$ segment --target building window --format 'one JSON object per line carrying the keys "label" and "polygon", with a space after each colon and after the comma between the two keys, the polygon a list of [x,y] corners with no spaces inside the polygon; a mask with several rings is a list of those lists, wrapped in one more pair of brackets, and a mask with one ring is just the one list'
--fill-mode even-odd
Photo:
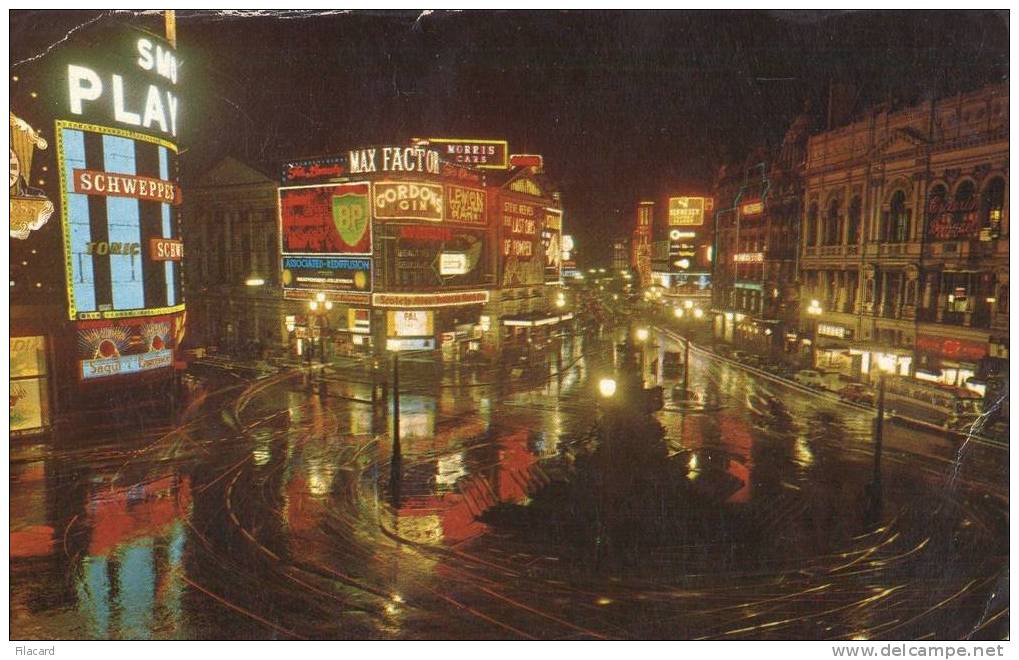
{"label": "building window", "polygon": [[816,203],[810,205],[807,217],[807,244],[811,246],[817,246],[818,230],[817,224],[818,218],[818,208]]}
{"label": "building window", "polygon": [[891,243],[903,243],[909,241],[910,229],[910,209],[906,208],[906,193],[900,190],[893,194],[888,211],[885,216],[884,228],[881,234],[884,241]]}
{"label": "building window", "polygon": [[850,203],[848,214],[848,222],[847,245],[855,245],[859,244],[860,238],[860,228],[862,213],[862,206],[860,197],[854,197]]}
{"label": "building window", "polygon": [[995,176],[985,188],[982,197],[981,214],[982,228],[989,230],[992,237],[999,237],[1004,208],[1005,183],[1003,178]]}
{"label": "building window", "polygon": [[956,224],[962,224],[967,213],[974,211],[975,187],[974,182],[967,180],[961,183],[956,190],[955,197],[954,211]]}
{"label": "building window", "polygon": [[839,212],[841,204],[839,199],[833,199],[829,205],[825,220],[824,233],[824,245],[835,245],[840,242],[841,226],[841,220]]}

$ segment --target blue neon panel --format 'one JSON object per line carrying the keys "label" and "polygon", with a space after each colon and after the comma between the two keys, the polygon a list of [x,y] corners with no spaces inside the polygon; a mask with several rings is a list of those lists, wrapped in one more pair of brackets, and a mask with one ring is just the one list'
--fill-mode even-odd
{"label": "blue neon panel", "polygon": [[158,148],[160,179],[169,180],[168,159],[168,150],[164,147],[160,146]]}
{"label": "blue neon panel", "polygon": [[[166,261],[164,265],[165,269],[166,289],[166,301],[168,306],[172,306],[176,304],[175,298],[174,281],[175,262],[171,261]],[[162,223],[162,236],[165,238],[171,238],[170,204],[161,203]]]}
{"label": "blue neon panel", "polygon": [[87,195],[74,193],[73,170],[86,168],[84,141],[84,134],[80,131],[69,129],[63,129],[62,140],[64,147],[64,178],[67,195],[67,207],[64,211],[67,215],[70,240],[72,275],[72,294],[77,311],[94,311],[96,307],[96,299],[92,256],[87,254],[87,245],[92,239]]}
{"label": "blue neon panel", "polygon": [[[110,264],[113,305],[114,310],[138,309],[144,307],[144,278],[141,259],[141,255],[118,255],[110,254]],[[141,243],[139,200],[131,198],[108,196],[107,201],[107,215],[109,243]],[[136,174],[135,149],[134,140],[104,134],[103,140],[105,171],[126,174]]]}
{"label": "blue neon panel", "polygon": [[[167,295],[166,298],[168,307],[176,304],[175,296],[174,275],[176,267],[176,263],[168,260],[165,264],[165,273]],[[162,222],[162,236],[165,238],[172,238],[171,212],[169,204],[161,204]],[[164,147],[160,146],[158,150],[160,178],[164,180],[169,180],[169,157],[168,150]]]}

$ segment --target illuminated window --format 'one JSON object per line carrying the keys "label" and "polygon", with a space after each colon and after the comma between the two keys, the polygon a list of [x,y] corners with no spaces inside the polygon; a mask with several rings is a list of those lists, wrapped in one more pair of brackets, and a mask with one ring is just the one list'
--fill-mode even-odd
{"label": "illuminated window", "polygon": [[997,237],[1000,233],[1001,222],[1004,210],[1005,180],[996,176],[985,188],[982,196],[981,221],[982,228],[989,229],[992,237]]}

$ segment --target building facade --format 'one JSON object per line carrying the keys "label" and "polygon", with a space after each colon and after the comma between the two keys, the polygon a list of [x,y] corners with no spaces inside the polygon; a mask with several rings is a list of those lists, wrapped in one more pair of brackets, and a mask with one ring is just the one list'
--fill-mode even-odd
{"label": "building facade", "polygon": [[185,279],[185,289],[189,302],[189,334],[186,345],[212,353],[219,352],[238,357],[256,358],[285,349],[289,340],[285,325],[286,309],[284,305],[279,274],[279,249],[277,183],[270,175],[228,156],[197,178],[183,207]]}
{"label": "building facade", "polygon": [[800,258],[801,299],[813,309],[800,317],[800,344],[813,345],[816,363],[870,381],[880,372],[904,375],[984,392],[988,383],[1008,373],[1008,85],[999,85],[902,109],[875,107],[865,118],[846,126],[809,137],[804,175],[805,195]]}
{"label": "building facade", "polygon": [[797,265],[803,189],[801,176],[810,124],[809,115],[803,114],[794,121],[777,150],[756,152],[733,174],[723,173],[716,183],[716,194],[724,197],[725,203],[717,215],[717,243],[718,257],[715,272],[715,337],[764,353],[795,353],[798,349],[797,339],[800,308]]}
{"label": "building facade", "polygon": [[[279,193],[280,278],[283,298],[293,307],[285,320],[292,349],[301,354],[309,339],[330,354],[381,354],[388,351],[436,351],[448,362],[518,355],[527,356],[547,348],[556,325],[571,319],[561,293],[562,240],[563,222],[557,195],[545,178],[528,167],[487,171],[446,159],[441,150],[419,143],[354,149],[345,153],[285,163]],[[328,309],[312,310],[319,298]]]}

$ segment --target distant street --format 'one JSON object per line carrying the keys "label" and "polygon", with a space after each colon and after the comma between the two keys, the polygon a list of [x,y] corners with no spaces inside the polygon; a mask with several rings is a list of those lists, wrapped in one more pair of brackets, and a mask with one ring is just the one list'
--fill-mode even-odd
{"label": "distant street", "polygon": [[[1008,634],[1008,451],[888,424],[885,435],[882,506],[874,512],[864,491],[872,475],[871,413],[765,380],[699,352],[691,353],[690,384],[701,402],[691,406],[668,399],[658,417],[665,439],[630,437],[609,463],[594,430],[598,414],[591,380],[611,368],[612,335],[565,341],[560,375],[553,360],[524,372],[445,370],[407,358],[401,363],[401,461],[393,479],[388,411],[371,407],[368,372],[352,362],[326,372],[328,396],[308,393],[300,371],[208,394],[179,426],[130,441],[92,441],[91,450],[64,444],[16,447],[11,468],[11,626],[24,636],[44,638],[645,638],[988,639]],[[656,332],[650,352],[679,349],[675,341]]]}

